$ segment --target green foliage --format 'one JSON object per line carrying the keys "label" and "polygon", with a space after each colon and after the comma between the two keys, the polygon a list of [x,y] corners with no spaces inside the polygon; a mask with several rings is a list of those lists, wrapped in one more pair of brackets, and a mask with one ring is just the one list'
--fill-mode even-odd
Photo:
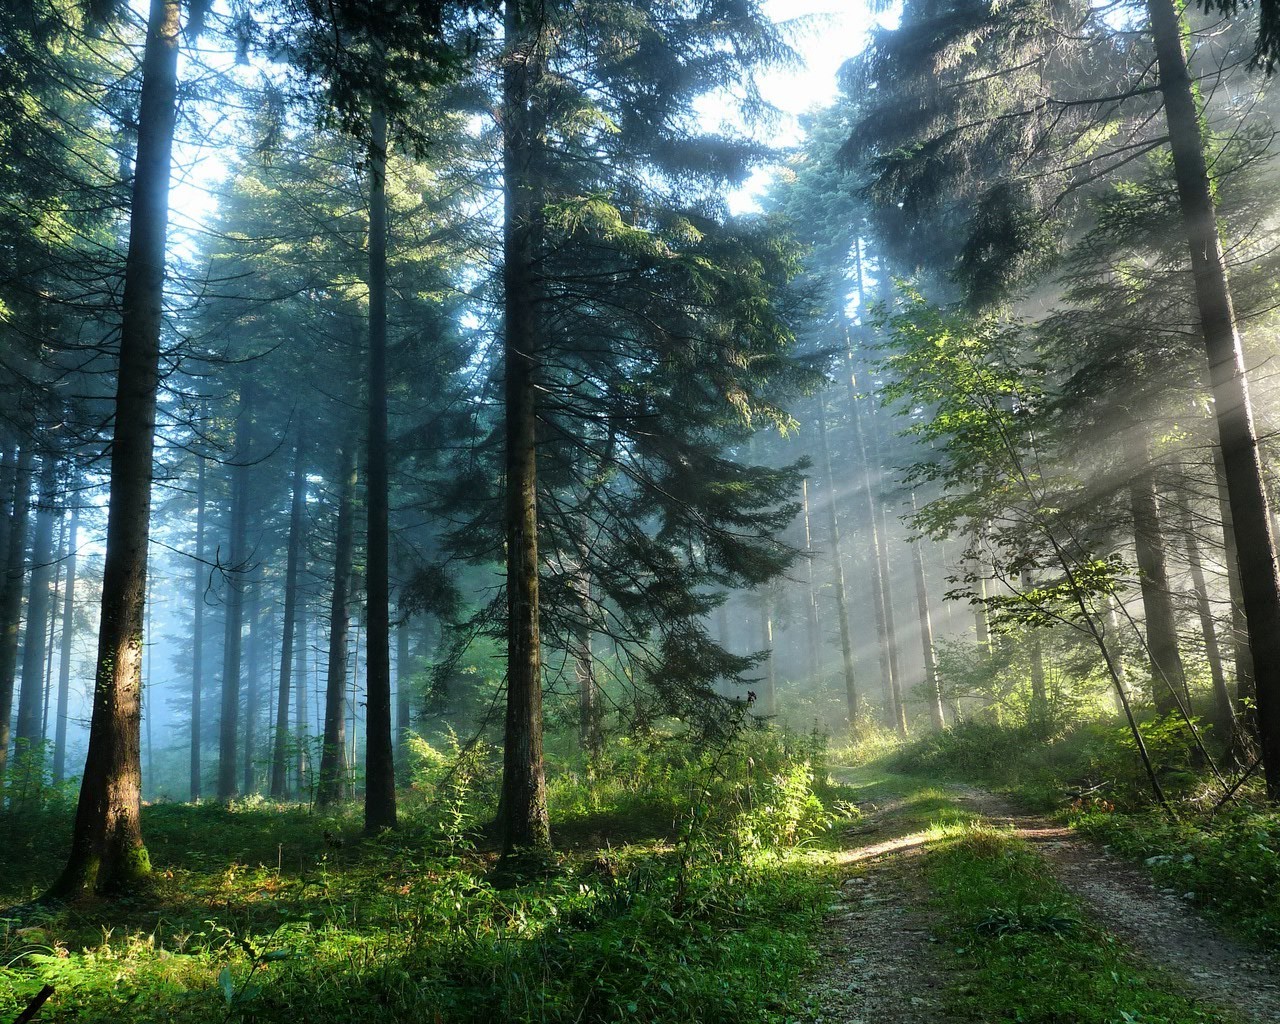
{"label": "green foliage", "polygon": [[[146,807],[145,826],[156,871],[154,889],[129,901],[25,917],[0,935],[0,1017],[11,1016],[46,981],[59,989],[45,1019],[86,1022],[363,1021],[767,1021],[795,1012],[799,978],[814,954],[804,937],[818,929],[831,893],[825,860],[797,849],[822,828],[835,792],[826,782],[820,741],[760,731],[711,748],[670,739],[662,745],[633,742],[607,748],[599,766],[571,763],[550,779],[556,830],[591,815],[598,835],[540,878],[498,889],[488,875],[493,859],[476,824],[493,814],[491,751],[416,741],[414,795],[403,802],[400,831],[362,840],[357,807],[323,819],[298,806],[257,802]],[[36,859],[46,878],[60,865],[60,843],[0,846],[4,880],[12,887],[18,860]],[[631,818],[668,813],[666,835],[628,842],[646,829]],[[64,839],[68,823],[48,809],[35,829]]]}
{"label": "green foliage", "polygon": [[1280,814],[1246,806],[1224,810],[1215,815],[1188,816],[1176,821],[1150,811],[1137,814],[1116,814],[1088,808],[1073,815],[1073,823],[1085,833],[1104,842],[1121,855],[1141,860],[1159,882],[1196,906],[1207,911],[1230,930],[1270,948],[1280,948]]}
{"label": "green foliage", "polygon": [[1167,1024],[1220,1019],[1201,1011],[1174,991],[1170,981],[1143,966],[1108,935],[1085,921],[1078,904],[1054,879],[1046,863],[1029,847],[1006,832],[967,824],[949,831],[926,859],[925,870],[934,901],[943,917],[939,933],[954,962],[966,972],[966,983],[951,995],[949,1009],[967,1018],[1013,1020],[1030,1024],[1117,1024],[1120,1020]]}

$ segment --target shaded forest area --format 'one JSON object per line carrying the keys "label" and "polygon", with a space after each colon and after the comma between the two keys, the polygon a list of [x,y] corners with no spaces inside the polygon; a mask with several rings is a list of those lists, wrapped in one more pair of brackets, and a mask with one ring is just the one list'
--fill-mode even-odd
{"label": "shaded forest area", "polygon": [[[0,11],[0,907],[0,1019],[64,1021],[926,1021],[1234,1022],[1276,1020],[1276,994],[1245,976],[1273,971],[1280,935],[1280,577],[1276,555],[1278,238],[1274,64],[1280,48],[1280,8],[1229,3],[909,0],[824,21],[751,0],[31,0]],[[830,95],[792,122],[768,97],[835,45],[842,62]]]}

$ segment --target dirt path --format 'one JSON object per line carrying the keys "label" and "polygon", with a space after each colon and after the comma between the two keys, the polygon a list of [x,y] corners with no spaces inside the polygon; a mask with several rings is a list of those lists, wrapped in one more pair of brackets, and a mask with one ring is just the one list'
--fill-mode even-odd
{"label": "dirt path", "polygon": [[1059,881],[1088,907],[1095,919],[1147,959],[1183,982],[1196,998],[1206,1005],[1235,1012],[1242,1020],[1271,1024],[1280,1021],[1280,963],[1273,957],[1232,941],[1190,910],[1185,894],[1158,887],[1139,869],[1111,856],[1104,849],[1068,828],[1039,817],[1019,813],[999,797],[978,790],[966,789],[958,791],[957,798],[993,824],[1011,827],[1046,859]]}
{"label": "dirt path", "polygon": [[[814,1024],[947,1024],[955,1020],[942,1012],[942,990],[964,982],[934,954],[933,925],[919,869],[919,856],[927,847],[925,834],[897,822],[899,802],[889,801],[882,806],[865,806],[866,818],[846,834],[847,848],[841,859],[850,868],[831,913],[828,944],[811,990]],[[1190,911],[1181,894],[1157,889],[1145,875],[1069,829],[1037,816],[1020,814],[1000,798],[978,790],[957,787],[952,793],[955,803],[994,825],[1013,828],[1047,860],[1060,882],[1081,900],[1093,917],[1143,958],[1163,969],[1204,1006],[1228,1011],[1249,1024],[1280,1023],[1280,962],[1230,941]]]}

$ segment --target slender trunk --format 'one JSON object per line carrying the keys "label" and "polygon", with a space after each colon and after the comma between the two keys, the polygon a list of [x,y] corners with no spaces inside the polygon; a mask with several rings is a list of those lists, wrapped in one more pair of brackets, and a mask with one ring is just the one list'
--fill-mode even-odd
{"label": "slender trunk", "polygon": [[878,643],[878,652],[884,689],[885,705],[890,724],[903,736],[906,731],[905,715],[900,695],[900,684],[896,674],[889,629],[889,596],[884,564],[881,559],[881,527],[875,495],[871,483],[871,467],[863,434],[857,394],[852,392],[850,403],[856,450],[863,466],[859,476],[870,532],[870,559],[872,602]]}
{"label": "slender trunk", "polygon": [[203,730],[204,636],[204,617],[206,582],[206,568],[204,562],[204,539],[206,508],[206,463],[203,457],[197,456],[197,465],[195,547],[195,560],[193,578],[193,613],[191,691],[191,727],[189,761],[189,782],[191,801],[198,801],[202,795],[201,764],[201,745]]}
{"label": "slender trunk", "polygon": [[1167,714],[1177,709],[1178,698],[1185,698],[1186,688],[1183,666],[1178,646],[1176,616],[1169,587],[1165,539],[1160,519],[1158,497],[1153,474],[1147,470],[1133,480],[1129,489],[1134,528],[1136,557],[1140,572],[1140,583],[1145,615],[1147,646],[1150,658],[1152,682],[1152,699],[1158,713]]}
{"label": "slender trunk", "polygon": [[386,207],[385,182],[387,131],[385,113],[375,106],[371,117],[369,245],[369,415],[367,467],[367,644],[365,784],[364,828],[370,835],[397,826],[390,673],[390,629],[388,563],[388,426],[386,344]]}
{"label": "slender trunk", "polygon": [[247,643],[244,733],[242,769],[243,773],[242,792],[247,795],[256,792],[256,761],[261,700],[260,659],[263,638],[262,607],[260,587],[256,580],[248,584],[249,592],[247,603]]}
{"label": "slender trunk", "polygon": [[310,744],[308,671],[307,656],[309,642],[308,633],[307,605],[305,599],[300,596],[297,609],[297,637],[294,672],[296,679],[296,730],[297,757],[295,769],[296,788],[299,793],[304,793],[309,785],[310,769]]}
{"label": "slender trunk", "polygon": [[[1028,717],[1028,723],[1032,730],[1041,733],[1047,732],[1049,723],[1049,706],[1043,660],[1043,648],[1041,630],[1039,626],[1031,625],[1029,629],[1029,673],[1031,696]],[[1023,569],[1020,574],[1020,584],[1022,592],[1026,594],[1034,590],[1035,586],[1030,569]]]}
{"label": "slender trunk", "polygon": [[356,485],[355,440],[353,436],[343,447],[333,573],[333,588],[330,612],[330,636],[325,696],[325,710],[322,747],[316,798],[318,806],[327,807],[339,802],[346,797],[347,770],[345,703],[348,650],[348,600],[352,564],[354,529],[354,497]]}
{"label": "slender trunk", "polygon": [[778,713],[776,690],[776,675],[774,659],[773,614],[771,602],[764,596],[760,609],[760,638],[762,649],[766,652],[765,669],[765,690],[762,703],[764,716],[775,717]]}
{"label": "slender trunk", "polygon": [[1189,246],[1196,298],[1206,350],[1232,519],[1239,548],[1248,555],[1240,563],[1241,582],[1252,653],[1261,756],[1269,799],[1280,800],[1280,580],[1242,347],[1236,324],[1195,97],[1186,64],[1178,12],[1171,0],[1148,0],[1178,195]]}
{"label": "slender trunk", "polygon": [[25,575],[26,543],[32,475],[32,455],[28,447],[24,447],[18,456],[14,479],[12,512],[9,520],[8,539],[3,585],[0,589],[0,699],[0,780],[6,770],[10,737],[22,613],[22,594]]}
{"label": "slender trunk", "polygon": [[247,526],[249,502],[251,385],[246,384],[242,390],[235,428],[235,443],[233,456],[229,554],[232,575],[228,576],[225,606],[225,624],[219,731],[219,756],[217,794],[219,800],[229,800],[236,795],[238,720],[240,703],[244,590],[247,583],[240,576],[246,572],[247,548]]}
{"label": "slender trunk", "polygon": [[[894,610],[891,565],[889,557],[889,539],[890,535],[888,504],[880,494],[876,503],[878,507],[878,547],[876,553],[882,584],[882,602],[884,611],[886,639],[895,713],[895,728],[899,736],[905,738],[907,734],[906,709],[902,683],[904,677],[899,662],[896,635],[896,619]],[[879,429],[873,405],[871,412],[869,433],[871,441],[870,464],[883,466],[885,462]]]}
{"label": "slender trunk", "polygon": [[61,645],[54,732],[52,779],[56,785],[65,779],[65,769],[70,675],[75,624],[74,620],[77,559],[77,540],[79,521],[79,507],[74,507],[72,513],[68,532],[66,578],[63,600]]}
{"label": "slender trunk", "polygon": [[856,729],[859,711],[859,696],[856,685],[853,654],[846,597],[838,513],[836,505],[836,494],[827,434],[825,404],[823,397],[819,394],[818,405],[818,418],[820,453],[827,492],[829,519],[828,525],[831,539],[833,579],[839,624],[848,721],[848,728],[851,733]]}
{"label": "slender trunk", "polygon": [[1225,471],[1220,449],[1214,448],[1213,453],[1216,486],[1222,523],[1223,543],[1223,558],[1226,571],[1231,609],[1231,636],[1236,678],[1235,712],[1238,725],[1246,723],[1251,730],[1256,731],[1252,707],[1255,693],[1253,659],[1250,643],[1248,623],[1244,610],[1243,592],[1240,574],[1240,560],[1232,518]]}
{"label": "slender trunk", "polygon": [[539,181],[541,140],[539,82],[542,71],[540,8],[529,0],[509,0],[505,7],[506,51],[503,74],[503,141],[504,209],[503,252],[506,474],[505,495],[508,624],[507,695],[502,796],[502,843],[504,857],[526,850],[547,850],[551,845],[543,756],[542,680],[540,640],[536,436],[539,327],[535,283],[543,205]]}
{"label": "slender trunk", "polygon": [[[911,544],[920,633],[925,676],[925,697],[932,725],[936,731],[945,728],[945,720],[935,657],[932,625],[920,539]],[[911,494],[912,513],[916,512],[916,498],[914,490]]]}
{"label": "slender trunk", "polygon": [[806,636],[809,680],[816,683],[819,673],[819,660],[820,628],[817,593],[814,575],[814,559],[816,554],[812,542],[812,528],[809,495],[809,482],[806,476],[802,481],[802,506],[807,597],[805,606],[806,626]]}
{"label": "slender trunk", "polygon": [[66,541],[67,523],[64,508],[59,511],[58,541],[55,549],[56,556],[49,614],[44,670],[42,719],[40,739],[42,746],[49,740],[48,730],[50,705],[53,698],[52,683],[52,675],[55,658],[55,638],[58,626],[61,590],[63,583],[63,567],[66,561]]}
{"label": "slender trunk", "polygon": [[41,738],[44,677],[48,617],[52,603],[50,588],[55,560],[54,544],[55,504],[57,493],[57,461],[47,452],[42,458],[40,478],[40,505],[37,513],[31,553],[31,566],[21,673],[21,687],[18,705],[15,752],[36,756]]}
{"label": "slender trunk", "polygon": [[1112,690],[1117,710],[1124,713],[1126,700],[1129,691],[1126,666],[1120,641],[1121,629],[1116,599],[1109,595],[1106,606],[1106,627],[1112,638],[1112,652],[1109,657],[1110,666],[1114,674],[1115,685]]}
{"label": "slender trunk", "polygon": [[143,60],[128,251],[125,267],[106,544],[97,663],[89,743],[68,863],[52,892],[67,896],[92,889],[116,890],[132,888],[151,871],[141,832],[139,738],[141,707],[141,657],[167,223],[169,178],[176,111],[180,0],[151,0]]}
{"label": "slender trunk", "polygon": [[1217,628],[1204,574],[1199,544],[1194,532],[1194,523],[1188,521],[1184,535],[1184,543],[1194,590],[1197,612],[1212,680],[1214,703],[1213,725],[1220,737],[1232,737],[1236,724],[1233,704],[1227,687]]}
{"label": "slender trunk", "polygon": [[598,687],[592,645],[592,600],[590,575],[585,565],[586,549],[581,547],[572,587],[576,598],[577,608],[572,627],[572,656],[579,701],[579,741],[582,750],[593,757],[600,753],[602,741]]}
{"label": "slender trunk", "polygon": [[[290,523],[287,551],[284,606],[279,667],[279,677],[270,786],[270,795],[277,799],[284,798],[287,790],[288,715],[292,685],[293,647],[297,616],[299,564],[302,558],[302,548],[306,494],[306,477],[304,469],[304,449],[300,435],[295,448]],[[303,690],[304,677],[300,677],[299,690]]]}
{"label": "slender trunk", "polygon": [[405,613],[397,624],[396,633],[397,648],[396,659],[396,764],[403,783],[408,783],[408,740],[412,727],[410,680],[413,674],[410,658],[409,643],[409,617]]}

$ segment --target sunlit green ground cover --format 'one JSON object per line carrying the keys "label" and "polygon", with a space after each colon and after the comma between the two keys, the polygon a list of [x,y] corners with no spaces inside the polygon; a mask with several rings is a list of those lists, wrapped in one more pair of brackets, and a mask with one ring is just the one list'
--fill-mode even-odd
{"label": "sunlit green ground cover", "polygon": [[[550,784],[563,859],[545,877],[521,880],[497,877],[482,825],[492,810],[493,764],[484,750],[463,758],[426,750],[398,832],[368,841],[359,836],[356,808],[332,818],[262,801],[148,807],[144,823],[157,876],[153,890],[129,901],[21,911],[0,935],[0,1017],[11,1017],[46,982],[58,989],[40,1017],[49,1021],[760,1021],[785,1019],[796,1011],[800,976],[813,956],[812,936],[829,902],[834,868],[822,849],[841,794],[824,783],[819,744],[760,733],[711,750],[679,745],[622,744],[594,766],[572,765]],[[6,815],[0,840],[5,904],[27,899],[56,873],[70,828],[67,810],[57,806]]]}

